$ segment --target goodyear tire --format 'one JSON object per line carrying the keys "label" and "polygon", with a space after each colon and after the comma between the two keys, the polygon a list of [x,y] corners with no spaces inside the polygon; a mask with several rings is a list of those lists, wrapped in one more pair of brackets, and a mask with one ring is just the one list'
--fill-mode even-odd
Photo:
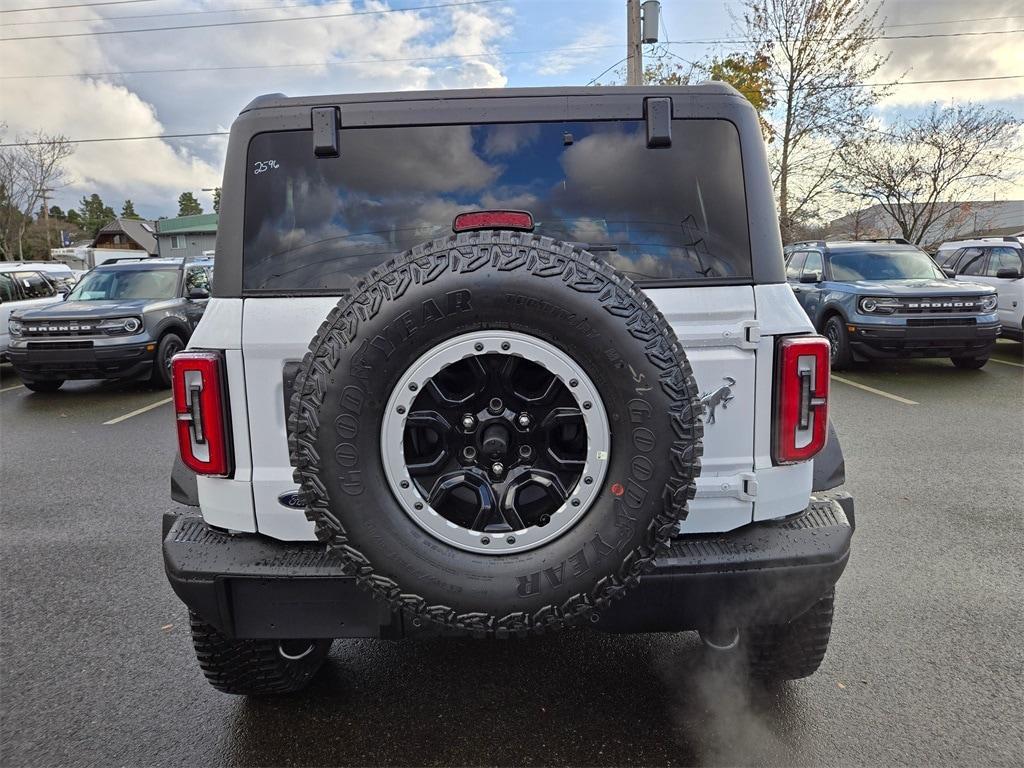
{"label": "goodyear tire", "polygon": [[291,460],[319,539],[340,556],[360,583],[414,619],[481,636],[523,635],[591,620],[640,579],[684,519],[699,471],[702,431],[697,390],[688,361],[666,321],[632,282],[586,251],[532,234],[485,231],[455,235],[421,245],[373,271],[330,313],[312,341],[296,381],[289,422]]}

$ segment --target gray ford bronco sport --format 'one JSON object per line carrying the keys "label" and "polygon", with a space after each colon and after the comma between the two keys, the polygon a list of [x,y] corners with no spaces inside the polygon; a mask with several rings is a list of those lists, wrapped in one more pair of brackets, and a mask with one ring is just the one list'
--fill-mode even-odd
{"label": "gray ford bronco sport", "polygon": [[846,566],[854,524],[852,498],[836,489],[845,479],[842,452],[828,421],[829,351],[786,284],[776,210],[757,116],[746,100],[725,84],[688,87],[535,89],[257,98],[232,126],[225,173],[213,293],[203,321],[171,366],[180,452],[172,474],[172,496],[188,508],[164,518],[163,556],[170,585],[189,608],[198,663],[216,689],[240,695],[295,691],[310,681],[336,638],[403,638],[440,633],[492,638],[523,637],[574,626],[619,633],[698,631],[709,646],[747,661],[752,676],[790,680],[816,671],[830,637],[835,584]]}

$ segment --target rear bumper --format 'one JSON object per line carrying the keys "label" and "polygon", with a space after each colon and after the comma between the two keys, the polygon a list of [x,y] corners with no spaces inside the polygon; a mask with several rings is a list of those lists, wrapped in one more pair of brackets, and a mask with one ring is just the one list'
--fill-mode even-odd
{"label": "rear bumper", "polygon": [[8,357],[20,376],[28,380],[111,379],[131,379],[150,374],[154,355],[154,343],[134,344],[112,344],[90,347],[69,345],[86,344],[90,342],[53,343],[32,342],[40,346],[8,348]]}
{"label": "rear bumper", "polygon": [[[834,586],[847,564],[854,525],[853,500],[847,493],[813,499],[807,510],[785,520],[756,523],[729,533],[680,537],[638,586],[601,616],[596,628],[612,632],[676,631],[786,622],[801,614]],[[344,573],[340,562],[316,543],[286,543],[251,534],[231,535],[209,528],[198,515],[164,516],[163,556],[169,582],[180,599],[226,635],[241,638],[283,638],[400,637],[430,629],[413,627],[408,619],[375,600]]]}
{"label": "rear bumper", "polygon": [[849,324],[849,338],[851,349],[856,357],[863,359],[912,357],[987,356],[1000,335],[1000,324],[996,322],[969,324],[943,324],[948,318],[928,319],[935,325],[875,325]]}

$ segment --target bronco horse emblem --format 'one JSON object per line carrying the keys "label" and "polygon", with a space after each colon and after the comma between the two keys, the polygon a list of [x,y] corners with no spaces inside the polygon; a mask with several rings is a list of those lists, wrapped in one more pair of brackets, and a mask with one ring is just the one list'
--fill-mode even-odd
{"label": "bronco horse emblem", "polygon": [[705,407],[707,424],[714,424],[716,420],[715,408],[719,405],[725,410],[728,404],[734,397],[732,393],[731,387],[736,384],[736,380],[728,376],[722,378],[727,383],[712,392],[704,394],[700,397],[700,401]]}

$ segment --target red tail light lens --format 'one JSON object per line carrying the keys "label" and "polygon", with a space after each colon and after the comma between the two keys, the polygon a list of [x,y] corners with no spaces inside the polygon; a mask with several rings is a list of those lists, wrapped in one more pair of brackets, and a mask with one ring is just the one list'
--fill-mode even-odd
{"label": "red tail light lens", "polygon": [[231,474],[231,464],[227,409],[227,400],[222,367],[222,357],[218,352],[181,352],[172,359],[172,384],[180,455],[184,464],[198,474],[225,477]]}
{"label": "red tail light lens", "polygon": [[784,337],[777,345],[776,363],[777,367],[775,395],[776,410],[773,454],[776,464],[787,464],[808,460],[823,448],[827,439],[828,403],[830,372],[829,342],[824,338],[817,336]]}
{"label": "red tail light lens", "polygon": [[533,215],[525,211],[492,210],[490,211],[477,211],[458,214],[453,221],[453,232],[459,232],[495,228],[529,231],[534,229]]}

